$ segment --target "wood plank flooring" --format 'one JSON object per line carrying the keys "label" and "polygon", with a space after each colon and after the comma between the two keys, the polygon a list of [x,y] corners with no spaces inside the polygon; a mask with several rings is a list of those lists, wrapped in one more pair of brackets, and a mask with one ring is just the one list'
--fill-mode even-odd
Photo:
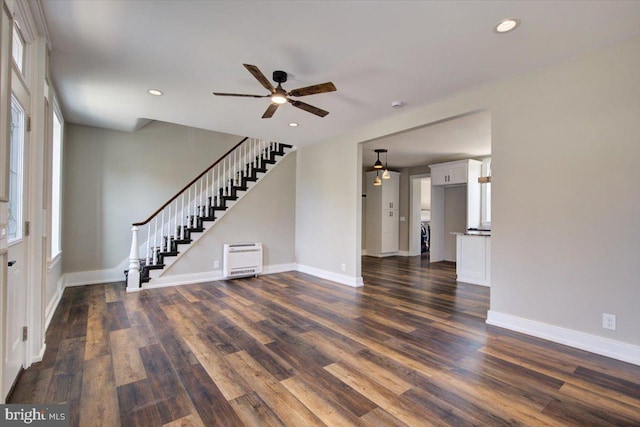
{"label": "wood plank flooring", "polygon": [[640,367],[485,325],[490,289],[456,282],[453,263],[429,264],[424,257],[363,258],[364,288],[352,289],[297,272],[152,290],[126,294],[123,283],[67,288],[47,333],[47,349],[43,360],[22,373],[9,403],[69,403],[73,426],[345,426],[548,425],[640,426]]}

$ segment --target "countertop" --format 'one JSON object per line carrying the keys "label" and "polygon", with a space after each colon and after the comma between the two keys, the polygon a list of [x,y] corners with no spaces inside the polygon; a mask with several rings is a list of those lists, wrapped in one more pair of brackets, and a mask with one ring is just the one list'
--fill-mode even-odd
{"label": "countertop", "polygon": [[451,232],[451,234],[456,235],[474,236],[489,237],[491,236],[491,231],[483,230],[468,230],[465,232]]}

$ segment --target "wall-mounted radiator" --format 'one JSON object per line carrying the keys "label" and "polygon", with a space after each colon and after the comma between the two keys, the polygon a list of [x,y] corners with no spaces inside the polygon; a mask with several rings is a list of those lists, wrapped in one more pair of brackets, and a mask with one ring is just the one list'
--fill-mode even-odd
{"label": "wall-mounted radiator", "polygon": [[245,243],[243,244],[224,244],[223,267],[223,276],[226,278],[236,278],[241,277],[256,276],[262,272],[263,262],[262,258],[263,252],[261,243]]}

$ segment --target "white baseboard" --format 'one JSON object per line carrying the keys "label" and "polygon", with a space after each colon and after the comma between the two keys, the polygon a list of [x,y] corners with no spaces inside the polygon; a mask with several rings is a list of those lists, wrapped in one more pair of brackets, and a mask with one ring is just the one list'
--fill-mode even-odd
{"label": "white baseboard", "polygon": [[102,270],[87,271],[68,273],[63,274],[64,287],[81,286],[94,284],[109,283],[123,281],[125,280],[124,271],[128,269],[129,261],[124,259],[119,265],[114,268]]}
{"label": "white baseboard", "polygon": [[49,326],[56,309],[60,301],[64,290],[64,286],[63,277],[61,276],[58,280],[54,294],[48,304],[45,310],[45,323],[44,330],[46,331]]}
{"label": "white baseboard", "polygon": [[472,284],[488,287],[490,287],[490,284],[487,279],[477,279],[479,278],[473,276],[457,275],[456,279],[457,281]]}
{"label": "white baseboard", "polygon": [[46,349],[46,343],[43,343],[43,344],[40,350],[39,354],[31,358],[31,364],[41,362],[43,359]]}
{"label": "white baseboard", "polygon": [[640,365],[640,346],[633,345],[589,334],[519,317],[490,310],[487,314],[487,324],[496,326],[522,333],[608,357],[637,365]]}
{"label": "white baseboard", "polygon": [[[128,290],[128,292],[135,292],[144,289],[150,289],[199,283],[221,280],[224,280],[222,270],[212,270],[214,271],[168,276],[162,276],[152,279],[151,282],[143,284],[143,289],[138,289]],[[296,271],[296,263],[288,263],[286,264],[282,264],[263,266],[263,270],[261,274],[273,274],[288,271]]]}
{"label": "white baseboard", "polygon": [[290,271],[296,271],[297,269],[297,264],[295,263],[287,263],[285,264],[281,264],[266,266],[263,267],[263,274],[272,274]]}
{"label": "white baseboard", "polygon": [[[336,273],[313,267],[292,263],[271,265],[263,267],[263,274],[271,274],[288,271],[299,271],[342,284],[353,287],[361,287],[364,285],[362,277],[354,277]],[[63,274],[63,281],[64,287],[79,286],[124,281],[124,271],[127,266],[122,265],[112,269],[69,273]],[[150,289],[163,287],[183,285],[193,283],[200,283],[219,280],[223,280],[222,270],[214,270],[206,272],[168,276],[161,276],[153,279],[141,289],[127,290],[129,292],[134,292],[143,289]]]}
{"label": "white baseboard", "polygon": [[364,285],[362,277],[356,277],[344,275],[321,269],[304,265],[297,264],[297,271],[298,271],[342,284],[352,287],[361,287]]}

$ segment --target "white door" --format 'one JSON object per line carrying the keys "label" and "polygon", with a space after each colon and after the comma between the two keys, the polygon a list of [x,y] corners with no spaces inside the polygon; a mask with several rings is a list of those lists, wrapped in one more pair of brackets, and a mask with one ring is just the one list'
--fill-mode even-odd
{"label": "white door", "polygon": [[3,388],[4,392],[8,392],[24,364],[26,347],[23,338],[23,328],[26,324],[27,261],[26,256],[28,240],[26,236],[25,221],[28,212],[27,199],[26,165],[27,151],[27,115],[29,98],[28,93],[23,87],[19,87],[13,93],[11,99],[10,165],[8,215],[8,233],[7,237],[9,266],[7,272],[7,297],[5,325],[6,330],[3,335],[5,340],[5,372]]}

